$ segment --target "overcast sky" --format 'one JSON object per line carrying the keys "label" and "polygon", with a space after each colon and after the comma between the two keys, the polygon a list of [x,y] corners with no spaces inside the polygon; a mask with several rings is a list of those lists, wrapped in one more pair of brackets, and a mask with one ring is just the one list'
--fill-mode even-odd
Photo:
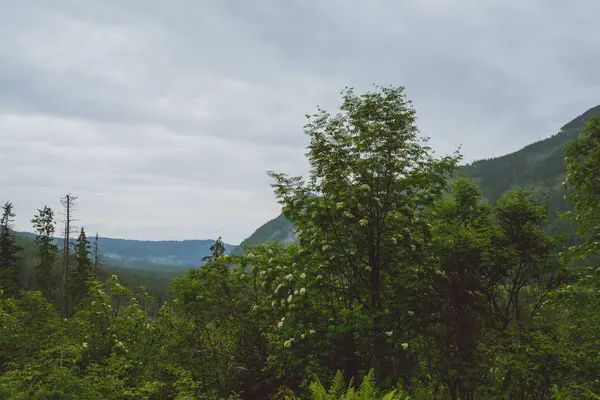
{"label": "overcast sky", "polygon": [[37,208],[47,205],[59,210],[59,198],[68,191],[79,196],[76,223],[101,236],[144,239],[222,238],[233,245],[280,212],[264,171],[303,173],[307,168],[305,158],[304,113],[315,111],[317,104],[335,112],[343,86],[354,86],[359,93],[371,89],[371,84],[404,85],[416,108],[420,132],[431,137],[436,153],[451,153],[461,144],[466,160],[502,155],[557,132],[563,124],[600,102],[600,0],[406,0],[402,1],[296,0],[181,0],[163,1],[133,0],[0,0],[0,201],[12,201],[17,214],[16,228],[31,231],[30,220]]}

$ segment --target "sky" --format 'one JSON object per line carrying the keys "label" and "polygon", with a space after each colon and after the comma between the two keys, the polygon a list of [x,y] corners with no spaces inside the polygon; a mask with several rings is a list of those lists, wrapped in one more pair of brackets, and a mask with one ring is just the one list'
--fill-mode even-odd
{"label": "sky", "polygon": [[303,175],[308,169],[305,154],[308,141],[302,130],[306,118],[318,105],[336,112],[344,86],[351,86],[359,93],[374,89],[372,84],[402,86],[417,111],[418,127],[439,155],[453,153],[460,145],[466,161],[503,155],[556,133],[569,120],[600,103],[600,0],[372,0],[363,2],[343,0],[183,0],[161,1],[133,0],[0,0],[0,201],[14,203],[16,229],[32,231],[30,221],[37,209],[47,205],[60,212],[60,197],[69,192],[78,197],[74,223],[102,236],[152,240],[213,239],[218,236],[235,245],[280,212],[266,170]]}

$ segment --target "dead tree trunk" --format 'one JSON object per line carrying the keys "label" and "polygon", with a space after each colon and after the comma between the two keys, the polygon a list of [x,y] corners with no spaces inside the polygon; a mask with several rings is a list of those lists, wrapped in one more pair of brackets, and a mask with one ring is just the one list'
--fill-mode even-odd
{"label": "dead tree trunk", "polygon": [[63,257],[64,258],[62,274],[62,298],[63,302],[62,307],[62,318],[68,318],[69,314],[69,272],[70,250],[70,237],[72,217],[72,213],[77,197],[73,196],[70,194],[66,194],[61,200],[61,205],[64,207],[65,213],[64,242]]}

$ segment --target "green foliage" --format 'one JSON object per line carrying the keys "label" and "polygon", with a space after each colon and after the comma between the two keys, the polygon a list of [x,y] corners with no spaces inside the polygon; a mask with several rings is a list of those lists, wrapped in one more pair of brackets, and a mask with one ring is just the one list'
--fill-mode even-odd
{"label": "green foliage", "polygon": [[600,117],[596,116],[589,120],[581,137],[567,144],[565,148],[565,157],[568,171],[565,183],[573,188],[574,192],[567,196],[568,200],[574,204],[574,211],[566,213],[566,217],[575,223],[579,227],[578,235],[584,240],[583,244],[571,250],[579,257],[588,257],[600,253]]}
{"label": "green foliage", "polygon": [[225,245],[222,240],[220,236],[210,248],[211,254],[208,256],[202,258],[202,261],[208,263],[216,261],[218,258],[222,257],[225,253]]}
{"label": "green foliage", "polygon": [[[318,264],[305,273],[308,284],[321,286],[317,296],[321,296],[321,303],[332,305],[325,309],[320,318],[333,321],[327,329],[337,360],[347,366],[346,372],[354,376],[371,356],[379,363],[377,370],[386,375],[391,371],[394,351],[389,345],[385,327],[400,333],[407,319],[385,312],[391,305],[408,301],[405,294],[414,290],[410,283],[411,267],[417,268],[425,257],[430,232],[427,207],[441,198],[449,177],[458,160],[458,156],[434,159],[424,141],[418,137],[415,125],[415,113],[401,88],[378,88],[375,92],[357,96],[349,89],[343,93],[342,113],[334,116],[321,109],[311,117],[305,129],[311,140],[307,156],[311,165],[310,179],[306,182],[300,177],[292,178],[282,174],[270,173],[277,182],[273,185],[286,217],[296,226],[302,250],[310,254],[312,263]],[[355,354],[359,347],[365,349],[364,361]],[[396,269],[395,265],[404,265],[404,269]]]}
{"label": "green foliage", "polygon": [[37,246],[39,259],[38,263],[35,267],[35,288],[42,291],[49,299],[53,292],[53,285],[51,273],[57,262],[58,258],[58,247],[54,242],[53,238],[55,229],[54,213],[51,208],[45,206],[42,210],[38,209],[38,213],[31,221],[35,230],[36,236],[35,241]]}
{"label": "green foliage", "polygon": [[55,310],[48,305],[40,292],[25,292],[19,300],[4,298],[0,300],[0,327],[4,327],[0,337],[3,342],[1,357],[4,372],[0,378],[0,398],[79,398],[102,399],[111,398],[144,399],[158,392],[163,385],[147,376],[152,365],[147,362],[154,356],[153,342],[154,326],[129,292],[119,284],[116,278],[112,278],[105,284],[96,283],[91,286],[86,306],[82,308],[69,320],[62,321]]}
{"label": "green foliage", "polygon": [[372,368],[363,379],[357,391],[354,387],[352,378],[348,387],[347,387],[341,371],[337,372],[332,382],[328,391],[325,388],[318,380],[310,384],[310,392],[313,400],[403,400],[411,398],[405,394],[401,389],[395,389],[384,394],[381,394],[375,383],[375,376],[374,371]]}
{"label": "green foliage", "polygon": [[90,243],[86,236],[84,228],[81,228],[80,234],[77,240],[73,257],[73,262],[70,267],[69,276],[69,284],[70,288],[69,292],[74,305],[78,304],[83,298],[88,291],[88,289],[90,282],[93,278],[93,266],[92,261],[90,258]]}
{"label": "green foliage", "polygon": [[12,295],[16,294],[20,286],[20,273],[17,262],[17,257],[19,252],[22,248],[16,243],[16,236],[13,229],[13,222],[15,215],[12,210],[13,206],[11,202],[6,202],[2,208],[2,215],[0,221],[0,288],[6,293]]}

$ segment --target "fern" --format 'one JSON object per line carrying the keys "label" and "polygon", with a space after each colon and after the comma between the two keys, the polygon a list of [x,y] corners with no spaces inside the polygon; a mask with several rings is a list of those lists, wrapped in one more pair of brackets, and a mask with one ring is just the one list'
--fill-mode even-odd
{"label": "fern", "polygon": [[313,400],[328,400],[332,399],[327,393],[325,388],[323,386],[319,380],[312,382],[309,386],[309,390],[311,394]]}
{"label": "fern", "polygon": [[342,399],[346,390],[344,377],[342,372],[338,370],[330,385],[329,394],[330,398],[334,400],[338,400]]}
{"label": "fern", "polygon": [[376,399],[378,393],[375,381],[374,369],[371,369],[367,375],[363,379],[361,383],[358,395],[360,400],[367,400]]}
{"label": "fern", "polygon": [[398,392],[396,391],[398,390],[391,390],[393,391],[389,392],[382,397],[381,400],[392,400],[401,399],[403,398],[408,399],[408,397],[404,397],[396,396]]}
{"label": "fern", "polygon": [[312,400],[410,400],[409,396],[405,395],[402,390],[393,390],[380,396],[375,380],[374,370],[372,368],[363,379],[358,390],[355,389],[354,378],[351,379],[348,387],[346,387],[342,372],[338,370],[332,381],[328,392],[318,379],[309,385]]}

